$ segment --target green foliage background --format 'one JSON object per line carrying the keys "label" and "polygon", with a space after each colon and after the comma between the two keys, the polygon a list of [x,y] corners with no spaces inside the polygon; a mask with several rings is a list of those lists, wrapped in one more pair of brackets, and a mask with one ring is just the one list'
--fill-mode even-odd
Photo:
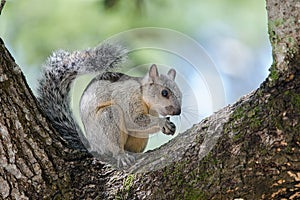
{"label": "green foliage background", "polygon": [[[266,33],[266,14],[264,1],[256,0],[246,0],[242,1],[234,0],[212,0],[208,1],[190,0],[185,1],[177,0],[117,0],[113,1],[93,0],[24,0],[20,1],[14,0],[8,0],[0,20],[0,34],[16,55],[16,59],[20,61],[20,66],[36,65],[41,63],[53,50],[62,48],[67,49],[80,49],[94,45],[114,34],[130,29],[140,27],[161,27],[174,29],[192,36],[199,30],[216,23],[225,24],[230,28],[234,36],[252,46],[259,45],[265,37]],[[106,6],[108,2],[113,2],[111,7]]]}

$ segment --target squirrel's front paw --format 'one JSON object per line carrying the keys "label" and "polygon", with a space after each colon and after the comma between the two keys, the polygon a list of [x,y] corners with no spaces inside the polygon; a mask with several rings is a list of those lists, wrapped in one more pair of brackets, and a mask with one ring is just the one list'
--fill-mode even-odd
{"label": "squirrel's front paw", "polygon": [[162,128],[162,132],[167,135],[173,135],[175,133],[176,129],[176,127],[174,123],[170,121],[170,117],[167,117],[164,125]]}

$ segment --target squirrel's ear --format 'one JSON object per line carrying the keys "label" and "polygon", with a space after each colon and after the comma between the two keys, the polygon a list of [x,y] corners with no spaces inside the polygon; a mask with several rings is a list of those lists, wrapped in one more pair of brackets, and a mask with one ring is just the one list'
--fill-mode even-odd
{"label": "squirrel's ear", "polygon": [[153,79],[154,80],[159,77],[157,66],[155,64],[151,65],[151,66],[149,70],[149,77]]}
{"label": "squirrel's ear", "polygon": [[170,79],[174,81],[176,76],[176,70],[174,69],[170,69],[167,74]]}

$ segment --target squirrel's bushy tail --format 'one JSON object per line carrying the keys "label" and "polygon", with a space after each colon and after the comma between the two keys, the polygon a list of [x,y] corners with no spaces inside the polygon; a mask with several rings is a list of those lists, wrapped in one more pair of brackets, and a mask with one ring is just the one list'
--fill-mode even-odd
{"label": "squirrel's bushy tail", "polygon": [[76,51],[71,53],[61,50],[54,52],[48,59],[44,67],[43,75],[39,82],[38,91],[38,100],[43,111],[54,127],[68,143],[71,148],[84,150],[88,145],[87,139],[85,139],[79,126],[74,119],[70,106],[70,87],[75,78],[79,75],[105,71],[116,68],[118,64],[126,58],[127,52],[123,47],[107,43],[104,43],[97,47],[81,51]]}

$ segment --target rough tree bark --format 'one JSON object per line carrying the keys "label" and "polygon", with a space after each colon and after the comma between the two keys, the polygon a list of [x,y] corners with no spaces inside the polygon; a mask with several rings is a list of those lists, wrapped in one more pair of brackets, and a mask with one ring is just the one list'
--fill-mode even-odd
{"label": "rough tree bark", "polygon": [[274,61],[270,69],[270,75],[256,91],[243,97],[233,105],[226,107],[179,136],[157,150],[143,154],[138,162],[129,172],[119,171],[106,164],[100,162],[88,154],[68,149],[65,143],[42,115],[21,71],[1,40],[0,45],[0,187],[0,199],[162,199],[232,199],[236,198],[251,199],[300,199],[300,193],[300,87],[300,4],[299,0],[282,1],[278,0],[267,0],[268,19],[270,40],[272,44]]}

